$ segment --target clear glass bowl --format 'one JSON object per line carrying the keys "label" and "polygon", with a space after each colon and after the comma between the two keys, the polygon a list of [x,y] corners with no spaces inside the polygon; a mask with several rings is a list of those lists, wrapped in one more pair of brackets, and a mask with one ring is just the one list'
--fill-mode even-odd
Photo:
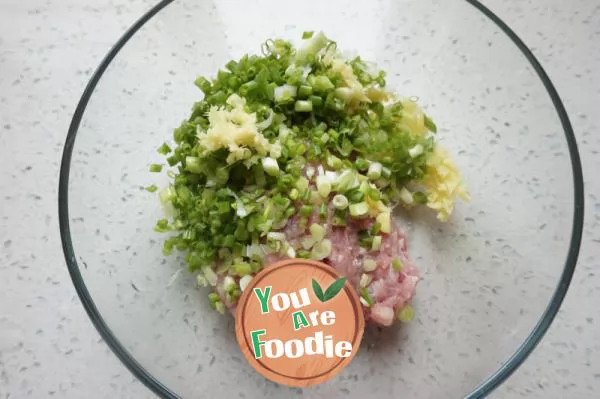
{"label": "clear glass bowl", "polygon": [[[158,395],[165,397],[363,397],[367,396],[425,398],[485,396],[513,372],[531,352],[549,326],[567,290],[575,266],[582,231],[583,189],[580,163],[571,126],[555,89],[529,50],[503,22],[476,1],[322,1],[284,2],[272,0],[237,1],[162,1],[136,22],[104,59],[85,90],[70,127],[61,168],[59,203],[62,242],[69,270],[84,305],[99,332],[127,367]],[[414,304],[418,315],[412,323],[383,330],[369,330],[356,358],[336,379],[313,388],[293,389],[268,382],[245,363],[235,339],[233,319],[210,311],[204,292],[176,257],[164,258],[160,251],[163,237],[152,230],[161,211],[157,198],[141,188],[149,184],[165,185],[166,177],[148,173],[148,164],[161,160],[155,149],[189,113],[192,103],[202,95],[192,83],[198,75],[212,75],[229,59],[260,50],[260,44],[269,37],[296,38],[305,30],[323,30],[344,49],[353,50],[388,70],[388,84],[404,96],[416,96],[440,127],[439,136],[459,164],[473,196],[470,204],[460,204],[451,221],[442,225],[427,211],[399,215],[408,231],[411,255],[424,274]]]}

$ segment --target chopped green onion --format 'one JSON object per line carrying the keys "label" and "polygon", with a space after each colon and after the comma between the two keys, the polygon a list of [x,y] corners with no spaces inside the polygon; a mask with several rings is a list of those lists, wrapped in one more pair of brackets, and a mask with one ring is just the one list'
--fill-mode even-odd
{"label": "chopped green onion", "polygon": [[320,97],[316,96],[312,96],[311,95],[310,100],[313,106],[313,108],[318,108],[322,107],[323,103],[323,99]]}
{"label": "chopped green onion", "polygon": [[366,287],[370,284],[372,280],[372,276],[366,274],[362,274],[360,280],[359,285],[361,288],[365,288]]}
{"label": "chopped green onion", "polygon": [[291,246],[288,246],[286,252],[287,256],[290,258],[294,258],[296,257],[296,253],[295,249]]}
{"label": "chopped green onion", "polygon": [[347,169],[342,172],[337,181],[335,188],[336,191],[343,193],[351,189],[357,187],[358,183],[355,172]]}
{"label": "chopped green onion", "polygon": [[342,166],[342,161],[337,157],[333,155],[329,155],[327,159],[327,165],[331,168],[335,170],[337,170],[341,168]]}
{"label": "chopped green onion", "polygon": [[319,75],[317,76],[311,76],[309,79],[309,83],[312,87],[314,91],[319,92],[325,92],[330,90],[334,88],[335,87],[328,77],[323,75]]}
{"label": "chopped green onion", "polygon": [[374,201],[379,201],[381,198],[381,193],[378,189],[374,188],[369,188],[368,193],[369,200],[370,199]]}
{"label": "chopped green onion", "polygon": [[289,198],[293,200],[297,200],[299,196],[299,191],[295,188],[294,188],[290,190],[289,194]]}
{"label": "chopped green onion", "polygon": [[359,239],[359,245],[364,248],[367,249],[371,249],[371,248],[373,244],[373,237],[367,234],[368,235],[361,236]]}
{"label": "chopped green onion", "polygon": [[223,281],[223,288],[225,292],[231,291],[237,288],[237,285],[234,279],[230,276],[226,276]]}
{"label": "chopped green onion", "polygon": [[243,277],[252,273],[252,269],[249,263],[240,263],[232,265],[232,269],[236,275],[241,276]]}
{"label": "chopped green onion", "polygon": [[196,157],[188,156],[185,159],[185,169],[193,173],[197,173],[199,174],[203,172],[201,165],[200,158]]}
{"label": "chopped green onion", "polygon": [[437,127],[436,125],[431,118],[426,115],[424,117],[424,124],[426,128],[430,131],[434,133],[437,133]]}
{"label": "chopped green onion", "polygon": [[332,243],[329,239],[325,239],[320,242],[315,243],[312,249],[311,254],[311,259],[321,260],[327,257],[331,254],[332,247]]}
{"label": "chopped green onion", "polygon": [[380,224],[381,228],[380,227],[381,232],[388,234],[392,233],[391,232],[391,213],[389,212],[383,212],[379,214],[378,214],[376,218],[376,222]]}
{"label": "chopped green onion", "polygon": [[383,168],[381,164],[377,162],[374,162],[369,165],[367,175],[370,180],[376,180],[380,178],[382,174],[382,168]]}
{"label": "chopped green onion", "polygon": [[310,39],[313,35],[314,32],[312,31],[304,31],[302,35],[302,39]]}
{"label": "chopped green onion", "polygon": [[361,303],[366,306],[369,307],[373,306],[374,303],[373,300],[370,295],[367,288],[365,287],[363,288],[361,288],[360,291]]}
{"label": "chopped green onion", "polygon": [[305,190],[303,196],[302,195],[302,200],[305,202],[309,202],[311,198],[311,194],[312,194],[311,190],[307,190],[309,189]]}
{"label": "chopped green onion", "polygon": [[280,171],[279,166],[276,160],[270,157],[266,157],[261,160],[264,171],[271,176],[275,176],[279,175]]}
{"label": "chopped green onion", "polygon": [[194,84],[199,88],[206,94],[210,91],[211,87],[211,84],[209,80],[201,76],[195,80]]}
{"label": "chopped green onion", "polygon": [[408,151],[411,158],[415,158],[423,153],[424,148],[423,147],[421,144],[418,144],[413,147],[408,150],[410,151]]}
{"label": "chopped green onion", "polygon": [[224,314],[226,309],[225,306],[222,301],[220,301],[215,303],[215,310],[217,310],[220,314]]}
{"label": "chopped green onion", "polygon": [[240,279],[239,284],[241,291],[243,292],[251,281],[253,277],[251,275],[247,275],[245,276],[244,276]]}
{"label": "chopped green onion", "polygon": [[278,103],[284,103],[292,101],[293,98],[296,97],[297,91],[297,87],[285,84],[286,85],[276,87],[274,90],[274,101]]}
{"label": "chopped green onion", "polygon": [[311,256],[311,252],[306,250],[301,250],[297,251],[297,257],[300,258],[309,259]]}
{"label": "chopped green onion", "polygon": [[367,215],[369,208],[367,203],[365,202],[360,202],[358,203],[354,203],[349,206],[349,209],[351,216],[356,217],[361,217]]}
{"label": "chopped green onion", "polygon": [[397,258],[392,261],[392,266],[394,270],[398,271],[402,270],[402,261],[401,263],[400,259]]}
{"label": "chopped green onion", "polygon": [[319,209],[319,217],[322,219],[326,219],[327,217],[328,209],[326,204],[321,204],[320,208]]}
{"label": "chopped green onion", "polygon": [[382,177],[386,179],[390,179],[391,175],[391,171],[390,169],[386,167],[382,167],[381,173]]}
{"label": "chopped green onion", "polygon": [[321,197],[326,198],[330,194],[332,187],[332,186],[329,180],[326,176],[318,176],[316,180],[317,190],[319,194]]}
{"label": "chopped green onion", "polygon": [[145,190],[152,193],[157,191],[158,187],[154,184],[153,184],[151,185],[150,185],[146,187],[145,186]]}
{"label": "chopped green onion", "polygon": [[314,56],[330,42],[328,38],[321,32],[317,32],[319,33],[314,34],[309,38],[304,40],[302,46],[296,50],[295,59],[296,64],[302,65],[308,63],[309,60],[314,58]]}
{"label": "chopped green onion", "polygon": [[312,94],[312,87],[307,85],[301,85],[298,90],[298,96],[302,98],[307,98],[311,96]]}
{"label": "chopped green onion", "polygon": [[369,168],[369,164],[367,160],[361,157],[358,157],[355,161],[354,165],[359,171],[363,171]]}
{"label": "chopped green onion", "polygon": [[322,241],[325,236],[325,228],[318,224],[314,223],[309,227],[312,238],[316,241]]}
{"label": "chopped green onion", "polygon": [[368,272],[374,271],[376,269],[377,265],[376,266],[376,261],[372,259],[367,259],[363,261],[363,271]]}
{"label": "chopped green onion", "polygon": [[217,278],[218,278],[214,270],[209,266],[204,266],[203,268],[202,266],[202,271],[209,284],[212,286],[215,286],[217,282]]}
{"label": "chopped green onion", "polygon": [[313,206],[311,205],[302,205],[300,209],[300,212],[301,216],[306,217],[308,217],[312,215],[313,210]]}
{"label": "chopped green onion", "polygon": [[414,192],[412,196],[413,196],[413,200],[418,204],[426,204],[427,202],[427,197],[425,193],[421,192]]}
{"label": "chopped green onion", "polygon": [[409,305],[405,305],[398,313],[398,319],[403,322],[407,322],[411,321],[414,317],[414,309]]}
{"label": "chopped green onion", "polygon": [[300,177],[296,182],[295,187],[301,192],[306,192],[304,191],[308,189],[309,184],[308,180],[304,177]]}
{"label": "chopped green onion", "polygon": [[294,110],[297,112],[310,112],[313,110],[313,106],[312,102],[305,100],[297,100],[294,106]]}
{"label": "chopped green onion", "polygon": [[381,224],[377,222],[375,222],[371,227],[371,234],[375,235],[379,233],[381,230]]}
{"label": "chopped green onion", "polygon": [[352,192],[348,195],[348,199],[353,203],[357,203],[361,202],[364,198],[365,197],[364,193],[358,190]]}
{"label": "chopped green onion", "polygon": [[315,243],[315,240],[313,236],[306,236],[308,237],[304,237],[301,241],[301,245],[304,250],[308,250],[312,248]]}
{"label": "chopped green onion", "polygon": [[409,192],[404,186],[400,191],[399,197],[405,204],[409,205],[413,204],[414,201],[412,193]]}
{"label": "chopped green onion", "polygon": [[323,198],[319,193],[318,191],[312,190],[310,192],[310,202],[315,205],[319,205],[323,202]]}
{"label": "chopped green onion", "polygon": [[154,173],[158,173],[162,171],[162,167],[164,167],[160,164],[151,164],[149,168],[149,171]]}
{"label": "chopped green onion", "polygon": [[378,235],[373,237],[371,249],[375,251],[378,251],[381,247],[382,241],[382,237]]}
{"label": "chopped green onion", "polygon": [[210,303],[211,307],[215,308],[216,303],[220,302],[221,300],[218,294],[213,292],[208,294],[209,302]]}
{"label": "chopped green onion", "polygon": [[337,209],[341,209],[342,210],[347,208],[349,203],[347,197],[342,194],[336,194],[333,198],[332,202],[334,207]]}
{"label": "chopped green onion", "polygon": [[165,155],[171,152],[171,148],[165,143],[164,143],[158,148],[157,152],[162,155]]}
{"label": "chopped green onion", "polygon": [[208,282],[206,278],[201,274],[198,274],[196,278],[197,280],[197,284],[202,287],[206,287],[208,286]]}

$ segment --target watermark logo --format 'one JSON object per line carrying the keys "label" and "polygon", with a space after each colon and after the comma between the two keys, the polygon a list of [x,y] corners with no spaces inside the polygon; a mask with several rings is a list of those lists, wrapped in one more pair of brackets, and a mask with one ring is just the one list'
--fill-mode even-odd
{"label": "watermark logo", "polygon": [[364,316],[358,297],[351,285],[331,267],[320,262],[302,259],[291,259],[276,263],[264,269],[252,279],[240,299],[236,312],[236,336],[245,357],[254,368],[265,377],[275,382],[291,386],[302,387],[320,383],[330,379],[347,366],[358,350],[364,330]]}

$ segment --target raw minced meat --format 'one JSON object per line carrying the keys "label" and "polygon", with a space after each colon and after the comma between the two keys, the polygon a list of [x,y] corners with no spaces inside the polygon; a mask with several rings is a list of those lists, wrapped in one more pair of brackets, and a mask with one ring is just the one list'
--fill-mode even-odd
{"label": "raw minced meat", "polygon": [[[333,267],[342,275],[360,292],[360,281],[363,274],[369,276],[370,282],[365,287],[373,303],[368,306],[363,303],[363,308],[366,321],[385,326],[391,325],[395,319],[395,315],[407,305],[415,294],[419,275],[409,256],[405,234],[396,223],[392,221],[392,229],[390,234],[382,234],[382,242],[379,250],[369,250],[360,246],[359,240],[360,232],[371,228],[375,221],[371,218],[359,219],[349,219],[346,226],[333,226],[331,222],[333,211],[331,205],[324,225],[326,229],[325,238],[331,240],[332,248],[330,255],[321,260]],[[296,245],[303,239],[310,236],[309,230],[300,223],[298,217],[292,217],[280,232],[284,233],[290,245]],[[267,265],[290,257],[277,252],[265,253],[265,264]],[[234,311],[235,304],[227,300],[222,287],[218,292],[227,307]],[[364,261],[373,260],[376,264],[375,270],[364,271]],[[316,212],[304,223],[309,226],[320,221]],[[392,266],[395,259],[403,266],[398,270]],[[223,285],[218,282],[217,287]]]}

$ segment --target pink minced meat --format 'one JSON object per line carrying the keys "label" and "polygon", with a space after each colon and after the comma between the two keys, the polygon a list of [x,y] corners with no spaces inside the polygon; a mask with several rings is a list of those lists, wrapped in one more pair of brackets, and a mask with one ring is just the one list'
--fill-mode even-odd
{"label": "pink minced meat", "polygon": [[[396,223],[392,223],[392,230],[390,234],[382,234],[382,245],[378,251],[367,250],[359,245],[359,231],[370,229],[374,219],[348,220],[348,225],[344,227],[331,226],[331,209],[326,225],[326,236],[332,243],[332,253],[322,261],[336,269],[341,275],[346,276],[351,284],[359,291],[359,284],[363,269],[363,262],[368,259],[374,260],[377,266],[375,270],[370,273],[372,280],[367,289],[373,302],[371,307],[363,306],[366,321],[385,326],[391,325],[395,318],[395,314],[409,302],[415,294],[417,283],[419,279],[418,272],[409,257],[405,235]],[[308,234],[304,229],[299,228],[297,218],[293,216],[282,231],[291,244],[295,244]],[[277,254],[268,254],[265,262],[269,264],[288,257]],[[400,259],[402,266],[401,271],[396,271],[392,266],[393,259]],[[314,223],[319,223],[318,217],[315,213],[307,225]]]}

